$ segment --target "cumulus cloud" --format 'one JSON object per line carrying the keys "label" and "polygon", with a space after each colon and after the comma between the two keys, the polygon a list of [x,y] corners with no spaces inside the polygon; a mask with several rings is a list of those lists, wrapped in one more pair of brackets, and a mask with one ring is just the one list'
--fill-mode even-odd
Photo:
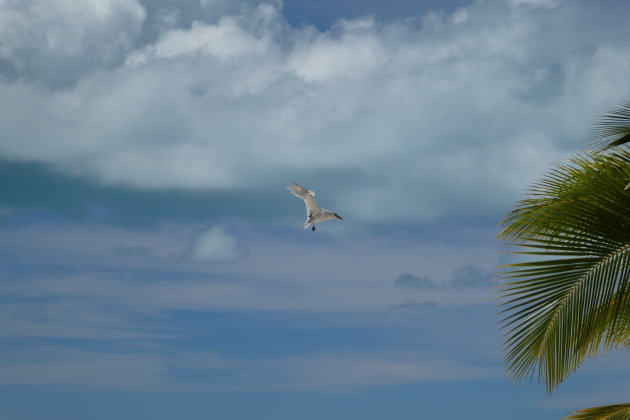
{"label": "cumulus cloud", "polygon": [[300,42],[297,47],[288,58],[288,69],[299,77],[308,82],[330,83],[334,81],[346,79],[355,80],[365,77],[383,66],[387,57],[385,47],[376,30],[376,23],[372,17],[352,21],[342,20],[328,33],[319,34],[307,42]]}
{"label": "cumulus cloud", "polygon": [[145,18],[145,11],[137,0],[100,0],[96,2],[86,3],[80,0],[42,2],[35,0],[2,0],[0,6],[0,73],[11,78],[41,81],[50,86],[66,85],[74,83],[81,74],[98,69],[109,68],[121,63],[127,53],[132,49],[134,39],[139,33]]}
{"label": "cumulus cloud", "polygon": [[196,237],[191,247],[185,256],[193,261],[210,263],[223,262],[233,262],[245,259],[249,254],[248,248],[243,244],[239,242],[237,238],[228,232],[226,226],[215,226],[199,233]]}
{"label": "cumulus cloud", "polygon": [[[270,40],[263,34],[257,33],[244,26],[245,22],[233,16],[222,17],[216,24],[209,24],[198,21],[192,22],[191,27],[186,29],[179,29],[175,28],[164,32],[156,43],[133,53],[126,62],[132,67],[151,61],[163,59],[174,60],[193,56],[201,56],[210,59],[215,59],[222,63],[234,63],[241,59],[250,59],[268,52]],[[251,19],[259,19],[263,25],[268,26],[267,20],[277,19],[276,10],[269,5],[259,7],[256,16]],[[265,26],[264,31],[270,29]]]}
{"label": "cumulus cloud", "polygon": [[[237,8],[225,2],[204,2],[218,14],[182,24],[175,9],[149,18],[159,22],[159,33],[147,44],[132,43],[148,12],[132,0],[106,0],[93,10],[81,7],[82,2],[65,2],[46,13],[56,13],[53,26],[37,7],[34,0],[23,3],[3,1],[1,58],[16,76],[0,82],[0,106],[7,111],[0,120],[0,137],[21,140],[0,142],[0,158],[46,163],[76,176],[88,175],[104,183],[148,189],[176,188],[216,190],[271,187],[299,177],[326,179],[337,202],[330,204],[361,222],[404,222],[481,216],[500,211],[553,162],[580,149],[589,124],[629,87],[620,13],[610,14],[591,2],[512,1],[512,6],[499,0],[474,2],[450,15],[434,13],[412,19],[383,22],[369,17],[341,21],[326,30],[288,25],[279,2],[251,2]],[[41,89],[33,80],[64,73],[67,66],[82,72],[75,85],[51,82],[57,90]],[[595,13],[603,26],[584,32],[584,25]],[[521,7],[525,5],[555,5],[541,14],[538,7]],[[25,22],[39,22],[23,31]]]}

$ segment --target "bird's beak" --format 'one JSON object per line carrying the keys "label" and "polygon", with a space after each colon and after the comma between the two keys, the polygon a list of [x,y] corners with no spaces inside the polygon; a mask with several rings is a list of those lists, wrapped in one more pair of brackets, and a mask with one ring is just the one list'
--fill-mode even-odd
{"label": "bird's beak", "polygon": [[337,218],[341,220],[343,220],[343,218],[341,216],[337,215],[336,216]]}

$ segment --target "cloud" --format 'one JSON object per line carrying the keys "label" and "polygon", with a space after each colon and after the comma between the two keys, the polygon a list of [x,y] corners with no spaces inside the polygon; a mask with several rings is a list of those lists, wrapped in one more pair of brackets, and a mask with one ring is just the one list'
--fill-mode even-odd
{"label": "cloud", "polygon": [[486,287],[497,284],[494,280],[495,275],[492,273],[485,272],[474,266],[468,265],[454,270],[450,283],[454,288],[479,287]]}
{"label": "cloud", "polygon": [[515,6],[523,6],[523,5],[532,7],[553,8],[558,6],[562,0],[509,0],[510,3]]}
{"label": "cloud", "polygon": [[[368,387],[442,381],[476,380],[501,375],[497,367],[466,359],[490,347],[496,330],[492,321],[488,332],[482,330],[478,306],[489,307],[487,296],[468,289],[412,289],[392,286],[385,273],[396,272],[404,263],[408,273],[422,269],[437,279],[446,261],[470,260],[470,250],[479,251],[479,246],[444,253],[443,242],[421,244],[426,238],[401,238],[395,245],[374,237],[353,240],[276,232],[273,238],[219,224],[202,230],[199,225],[178,224],[157,229],[127,230],[97,223],[75,224],[53,220],[6,228],[0,238],[1,259],[5,274],[0,280],[0,334],[8,344],[0,352],[3,385],[64,385],[74,388],[168,391],[291,390],[346,392]],[[242,240],[253,252],[238,264],[207,264],[181,257],[183,250],[193,250],[192,244],[200,246],[202,257],[217,260],[226,259]],[[252,353],[235,355],[234,348],[250,348],[252,337],[268,337]],[[484,341],[461,358],[460,346],[473,340]],[[425,315],[438,309],[449,308],[440,313],[440,323]],[[439,358],[423,353],[436,346],[441,350]],[[443,330],[451,331],[455,346],[444,337]],[[193,340],[200,353],[186,352]],[[401,354],[391,349],[404,348],[409,353]],[[389,340],[378,339],[388,333]]]}
{"label": "cloud", "polygon": [[135,229],[139,227],[159,229],[166,223],[177,221],[207,224],[226,217],[244,220],[255,219],[257,224],[263,221],[284,220],[289,213],[295,215],[295,209],[286,203],[290,198],[285,188],[279,187],[272,191],[266,191],[249,189],[236,192],[224,190],[218,191],[194,190],[138,190],[122,186],[105,186],[92,179],[77,178],[41,164],[12,162],[0,159],[0,187],[6,207],[0,207],[0,217],[10,223],[22,223],[31,217],[34,211],[74,221],[106,223]]}
{"label": "cloud", "polygon": [[437,285],[427,276],[419,277],[408,273],[404,273],[397,277],[394,284],[399,287],[411,289],[434,289]]}
{"label": "cloud", "polygon": [[424,301],[420,302],[410,299],[409,299],[398,305],[394,306],[394,309],[403,309],[407,310],[418,309],[431,309],[436,308],[440,305],[434,301]]}
{"label": "cloud", "polygon": [[[363,223],[398,223],[484,217],[501,211],[550,164],[581,148],[590,121],[619,99],[628,83],[620,12],[612,14],[588,1],[562,2],[542,13],[536,7],[509,7],[499,0],[474,2],[452,14],[436,14],[384,22],[368,17],[340,21],[326,30],[288,25],[279,4],[252,2],[245,8],[230,7],[211,18],[202,14],[193,22],[185,10],[158,29],[156,35],[140,44],[137,37],[144,21],[156,22],[158,9],[142,8],[133,0],[109,0],[93,10],[80,7],[81,2],[63,2],[51,9],[52,17],[40,16],[44,9],[3,2],[4,65],[15,74],[0,82],[0,106],[6,110],[0,122],[0,137],[21,140],[0,142],[0,156],[9,160],[41,162],[75,176],[86,176],[105,184],[147,190],[176,189],[220,191],[254,189],[268,191],[295,178],[324,182],[335,198],[331,206]],[[594,14],[602,25],[583,29]],[[55,80],[67,73],[75,85]],[[54,89],[41,89],[36,80],[43,80]]]}
{"label": "cloud", "polygon": [[66,86],[75,83],[81,75],[98,69],[109,68],[119,65],[132,48],[134,39],[139,33],[145,18],[145,11],[136,0],[102,0],[87,7],[79,0],[48,2],[44,5],[35,0],[19,1],[8,1],[0,2],[0,73],[13,79],[25,79],[33,81],[40,81],[49,86]]}
{"label": "cloud", "polygon": [[350,21],[342,20],[329,33],[319,34],[308,42],[301,42],[289,57],[288,69],[302,79],[309,82],[329,83],[346,79],[354,80],[361,79],[376,71],[384,65],[387,58],[387,53],[383,44],[376,31],[376,24],[373,18],[366,18]]}
{"label": "cloud", "polygon": [[[269,51],[271,40],[264,34],[253,33],[242,26],[241,22],[236,17],[224,16],[215,24],[208,24],[198,21],[192,22],[191,27],[187,29],[174,28],[164,32],[155,44],[135,52],[128,58],[127,63],[132,68],[158,60],[175,60],[199,56],[209,59],[216,59],[220,63],[237,63],[241,60],[250,60]],[[257,18],[264,22],[269,19],[277,19],[275,9],[270,6],[259,6]]]}
{"label": "cloud", "polygon": [[263,4],[274,6],[276,8],[280,8],[282,5],[282,0],[241,0],[237,1],[229,0],[200,0],[201,4],[211,16],[218,18],[228,15],[235,15],[245,10],[251,9]]}
{"label": "cloud", "polygon": [[81,350],[75,348],[51,347],[26,347],[26,348],[6,350],[2,352],[3,359],[0,363],[0,370],[3,374],[0,383],[4,385],[62,385],[84,388],[130,390],[163,390],[167,387],[164,372],[159,359],[152,355],[142,354],[130,354],[122,352],[116,352]]}
{"label": "cloud", "polygon": [[[441,307],[462,307],[489,302],[488,289],[480,287],[446,287],[452,276],[450,266],[464,267],[471,261],[484,261],[484,266],[496,264],[496,244],[492,236],[494,226],[465,233],[457,229],[451,241],[459,245],[445,244],[441,238],[400,237],[390,232],[385,243],[382,236],[341,237],[309,236],[296,229],[261,235],[249,229],[240,229],[227,223],[208,227],[193,223],[168,224],[154,229],[129,229],[91,222],[87,225],[54,220],[12,225],[0,237],[1,258],[5,268],[5,281],[0,282],[0,293],[18,300],[34,301],[45,299],[55,303],[78,300],[95,303],[94,314],[120,307],[125,312],[158,313],[176,310],[209,311],[276,311],[383,312],[407,300],[438,302]],[[18,321],[25,321],[20,314],[39,312],[30,309],[13,313]],[[395,280],[402,267],[405,274],[397,287]],[[366,259],[366,254],[379,256]]]}
{"label": "cloud", "polygon": [[236,237],[230,234],[225,226],[215,226],[197,234],[193,244],[185,256],[193,261],[210,263],[225,262],[233,262],[240,261],[248,257],[249,253],[249,249],[244,245],[238,241]]}
{"label": "cloud", "polygon": [[395,279],[394,285],[398,287],[410,290],[443,290],[445,287],[458,289],[463,288],[483,288],[497,283],[494,280],[495,276],[493,273],[487,272],[475,266],[469,264],[455,269],[451,274],[449,279],[443,284],[434,282],[430,277],[425,275],[421,277],[408,273],[402,274]]}
{"label": "cloud", "polygon": [[153,251],[150,247],[146,246],[133,246],[119,245],[112,249],[113,254],[120,257],[129,258],[148,258],[153,256]]}
{"label": "cloud", "polygon": [[492,366],[476,366],[463,362],[438,359],[431,360],[389,351],[376,353],[344,351],[340,354],[248,359],[240,358],[223,358],[210,351],[200,352],[165,351],[164,347],[142,346],[140,342],[122,346],[122,351],[86,350],[60,346],[13,348],[2,351],[0,385],[63,385],[82,388],[147,391],[245,391],[268,390],[313,391],[332,393],[345,392],[373,387],[430,382],[477,380],[500,377],[500,369]]}
{"label": "cloud", "polygon": [[[256,366],[252,373],[247,376],[256,380],[258,375],[266,381],[259,385],[259,389],[274,389],[313,390],[336,393],[377,386],[389,386],[416,383],[487,379],[501,376],[501,372],[499,368],[469,365],[460,362],[435,359],[431,360],[424,358],[388,352],[384,354],[355,354],[308,357],[296,357],[273,361]],[[278,378],[276,383],[268,383],[268,377]]]}

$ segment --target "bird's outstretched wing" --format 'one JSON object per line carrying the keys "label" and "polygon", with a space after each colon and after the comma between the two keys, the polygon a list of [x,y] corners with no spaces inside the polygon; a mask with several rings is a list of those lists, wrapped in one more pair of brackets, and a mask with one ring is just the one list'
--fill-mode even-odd
{"label": "bird's outstretched wing", "polygon": [[307,216],[307,220],[315,213],[316,213],[322,210],[318,205],[315,198],[315,193],[305,188],[294,182],[293,185],[287,187],[292,194],[304,200],[306,205]]}

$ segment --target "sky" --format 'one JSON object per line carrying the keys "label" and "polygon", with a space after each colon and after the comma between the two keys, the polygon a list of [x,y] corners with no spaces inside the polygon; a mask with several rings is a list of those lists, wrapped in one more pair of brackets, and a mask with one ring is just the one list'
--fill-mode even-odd
{"label": "sky", "polygon": [[[535,379],[516,385],[505,375],[496,294],[498,266],[510,260],[505,244],[496,239],[502,217],[552,165],[588,148],[587,132],[604,112],[630,96],[630,3],[620,0],[389,0],[179,0],[0,0],[0,417],[14,420],[143,419],[291,420],[298,419],[558,419],[573,409],[626,401],[630,386],[627,354],[621,352],[588,361],[550,396]],[[319,224],[316,232],[304,229],[304,203],[285,190],[294,181],[316,192],[320,205],[344,217]]]}

